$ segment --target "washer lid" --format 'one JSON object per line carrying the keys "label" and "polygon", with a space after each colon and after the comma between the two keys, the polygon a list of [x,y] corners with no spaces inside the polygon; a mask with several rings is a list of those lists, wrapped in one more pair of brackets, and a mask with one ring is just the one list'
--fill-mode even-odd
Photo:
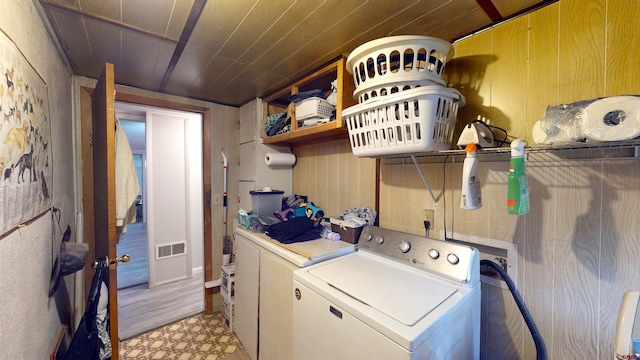
{"label": "washer lid", "polygon": [[367,255],[358,252],[348,256],[339,258],[326,264],[318,264],[307,272],[327,283],[332,287],[408,326],[413,326],[456,292],[457,288],[425,272],[413,269],[407,266],[377,256]]}

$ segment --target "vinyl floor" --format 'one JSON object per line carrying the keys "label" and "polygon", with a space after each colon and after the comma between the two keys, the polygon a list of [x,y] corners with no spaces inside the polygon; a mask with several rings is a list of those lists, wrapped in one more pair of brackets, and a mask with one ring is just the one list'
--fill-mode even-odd
{"label": "vinyl floor", "polygon": [[119,354],[121,359],[198,359],[215,360],[219,359],[232,360],[249,360],[248,355],[235,335],[225,327],[221,311],[210,315],[202,313],[170,324],[121,342]]}
{"label": "vinyl floor", "polygon": [[137,285],[148,283],[148,249],[147,230],[146,223],[136,223],[127,225],[127,232],[123,234],[116,247],[118,256],[128,254],[132,257],[128,263],[119,263],[117,276],[118,280],[118,289],[126,288]]}
{"label": "vinyl floor", "polygon": [[[171,323],[194,315],[204,311],[204,278],[203,273],[194,274],[191,278],[162,285],[152,288],[148,288],[147,242],[146,224],[142,223],[135,223],[128,226],[127,232],[121,239],[117,247],[118,254],[129,253],[132,260],[128,263],[119,263],[118,268],[118,331],[120,340],[125,340]],[[121,282],[126,285],[121,287]]]}

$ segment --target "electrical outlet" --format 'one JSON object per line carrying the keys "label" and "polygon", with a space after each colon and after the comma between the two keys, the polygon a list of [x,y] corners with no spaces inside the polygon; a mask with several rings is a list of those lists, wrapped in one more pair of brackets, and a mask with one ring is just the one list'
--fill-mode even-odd
{"label": "electrical outlet", "polygon": [[434,218],[434,210],[428,209],[423,209],[422,212],[422,220],[424,221],[428,221],[433,225],[435,219]]}

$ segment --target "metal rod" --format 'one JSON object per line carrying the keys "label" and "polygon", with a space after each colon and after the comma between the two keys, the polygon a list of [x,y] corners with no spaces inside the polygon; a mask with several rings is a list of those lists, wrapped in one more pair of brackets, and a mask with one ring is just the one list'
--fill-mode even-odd
{"label": "metal rod", "polygon": [[419,165],[415,156],[411,154],[411,158],[413,161],[419,174],[423,181],[433,200],[434,204],[434,208],[437,208],[437,199],[433,193],[433,192],[422,170]]}

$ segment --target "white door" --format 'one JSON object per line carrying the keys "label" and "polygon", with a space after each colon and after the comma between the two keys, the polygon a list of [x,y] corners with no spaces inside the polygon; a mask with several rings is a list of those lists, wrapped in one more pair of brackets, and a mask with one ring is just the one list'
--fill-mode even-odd
{"label": "white door", "polygon": [[149,244],[149,288],[166,283],[187,278],[191,275],[191,256],[188,235],[187,196],[187,181],[185,139],[186,118],[178,116],[147,112],[146,124],[147,160],[147,221]]}

